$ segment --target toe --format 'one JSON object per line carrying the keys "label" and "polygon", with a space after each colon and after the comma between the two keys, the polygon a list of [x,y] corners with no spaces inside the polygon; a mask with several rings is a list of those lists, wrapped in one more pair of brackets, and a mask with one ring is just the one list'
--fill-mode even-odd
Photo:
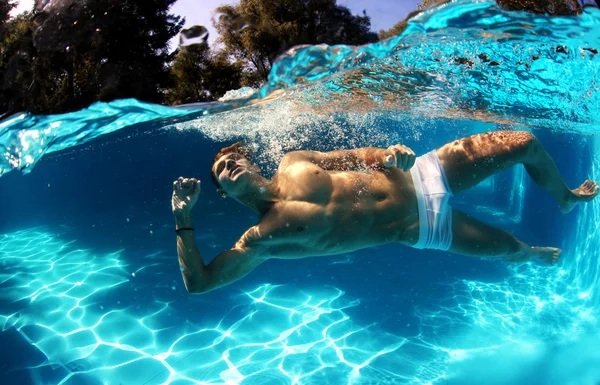
{"label": "toe", "polygon": [[561,257],[562,252],[559,248],[553,255],[553,263],[555,263],[559,261]]}

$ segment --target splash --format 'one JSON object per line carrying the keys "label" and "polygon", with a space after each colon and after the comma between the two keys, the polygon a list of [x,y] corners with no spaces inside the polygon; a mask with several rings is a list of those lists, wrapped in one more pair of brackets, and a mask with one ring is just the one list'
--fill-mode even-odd
{"label": "splash", "polygon": [[[560,130],[587,134],[596,132],[600,104],[598,74],[600,70],[600,10],[588,6],[580,17],[550,17],[507,11],[488,1],[471,2],[464,0],[449,3],[422,13],[411,19],[406,30],[399,36],[366,46],[304,46],[294,48],[278,59],[269,76],[268,84],[256,92],[240,91],[219,102],[181,106],[175,109],[128,100],[96,104],[89,109],[70,114],[48,117],[36,117],[25,114],[14,116],[0,124],[0,175],[14,169],[26,172],[45,154],[84,144],[100,136],[143,122],[153,122],[145,130],[156,130],[168,124],[171,117],[188,123],[177,127],[204,129],[209,123],[216,133],[212,137],[231,139],[250,133],[249,139],[263,138],[260,144],[273,160],[282,149],[278,148],[283,131],[291,133],[285,149],[312,143],[312,125],[348,118],[349,123],[342,130],[352,126],[358,115],[362,115],[362,129],[383,120],[395,122],[403,129],[409,121],[411,129],[401,135],[420,135],[427,131],[421,123],[441,118],[453,120],[468,119],[504,125]],[[358,141],[359,145],[373,144],[365,135]],[[281,128],[273,127],[272,122],[279,119],[285,125]],[[245,129],[248,124],[259,129]]]}
{"label": "splash", "polygon": [[67,114],[44,116],[35,116],[28,114],[16,114],[0,123],[0,175],[15,169],[27,172],[46,154],[63,150],[87,143],[98,137],[120,130],[127,127],[131,128],[141,123],[154,122],[155,125],[144,126],[143,130],[150,130],[158,125],[164,125],[170,121],[166,120],[193,114],[190,111],[143,103],[133,99],[128,99],[105,103],[97,103],[84,110]]}

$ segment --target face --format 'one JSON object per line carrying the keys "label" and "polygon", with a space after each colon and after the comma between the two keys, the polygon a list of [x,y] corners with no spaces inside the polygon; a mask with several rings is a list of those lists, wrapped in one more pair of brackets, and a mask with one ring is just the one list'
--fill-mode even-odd
{"label": "face", "polygon": [[237,153],[232,153],[220,157],[213,165],[212,171],[221,186],[221,189],[228,195],[234,196],[244,191],[252,180],[251,175],[254,171],[255,174],[258,168],[243,156]]}

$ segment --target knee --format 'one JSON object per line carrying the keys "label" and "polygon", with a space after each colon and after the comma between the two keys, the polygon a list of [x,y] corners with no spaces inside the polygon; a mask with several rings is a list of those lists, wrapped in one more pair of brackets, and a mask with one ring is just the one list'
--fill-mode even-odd
{"label": "knee", "polygon": [[535,157],[539,151],[540,147],[540,143],[534,134],[530,132],[526,131],[516,131],[515,134],[515,143],[514,141],[515,150],[525,158]]}
{"label": "knee", "polygon": [[516,143],[520,144],[522,146],[530,146],[534,144],[537,140],[536,136],[530,132],[521,130],[522,131],[514,131],[512,137]]}

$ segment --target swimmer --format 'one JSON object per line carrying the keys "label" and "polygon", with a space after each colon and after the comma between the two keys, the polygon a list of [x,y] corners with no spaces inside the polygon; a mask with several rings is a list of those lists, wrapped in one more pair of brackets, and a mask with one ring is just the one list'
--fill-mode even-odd
{"label": "swimmer", "polygon": [[549,247],[531,247],[504,230],[482,222],[450,206],[447,201],[451,195],[465,191],[497,172],[517,164],[523,164],[531,178],[554,197],[563,213],[569,212],[577,203],[591,201],[598,193],[598,183],[588,180],[574,190],[569,189],[560,175],[554,162],[534,135],[525,131],[500,131],[475,135],[454,141],[419,157],[408,147],[399,145],[383,148],[364,148],[328,152],[296,151],[285,154],[272,180],[262,177],[259,168],[249,160],[251,153],[245,145],[238,143],[223,149],[215,156],[211,174],[220,194],[233,199],[254,210],[259,216],[258,224],[248,229],[231,249],[216,256],[209,264],[205,265],[195,244],[192,211],[200,193],[200,181],[193,178],[180,178],[173,183],[172,208],[176,221],[177,251],[185,286],[190,293],[204,293],[237,281],[270,258],[292,259],[345,253],[364,248],[394,242],[421,249],[437,249],[474,257],[501,258],[510,262],[538,261],[552,266],[560,259],[561,249]]}

